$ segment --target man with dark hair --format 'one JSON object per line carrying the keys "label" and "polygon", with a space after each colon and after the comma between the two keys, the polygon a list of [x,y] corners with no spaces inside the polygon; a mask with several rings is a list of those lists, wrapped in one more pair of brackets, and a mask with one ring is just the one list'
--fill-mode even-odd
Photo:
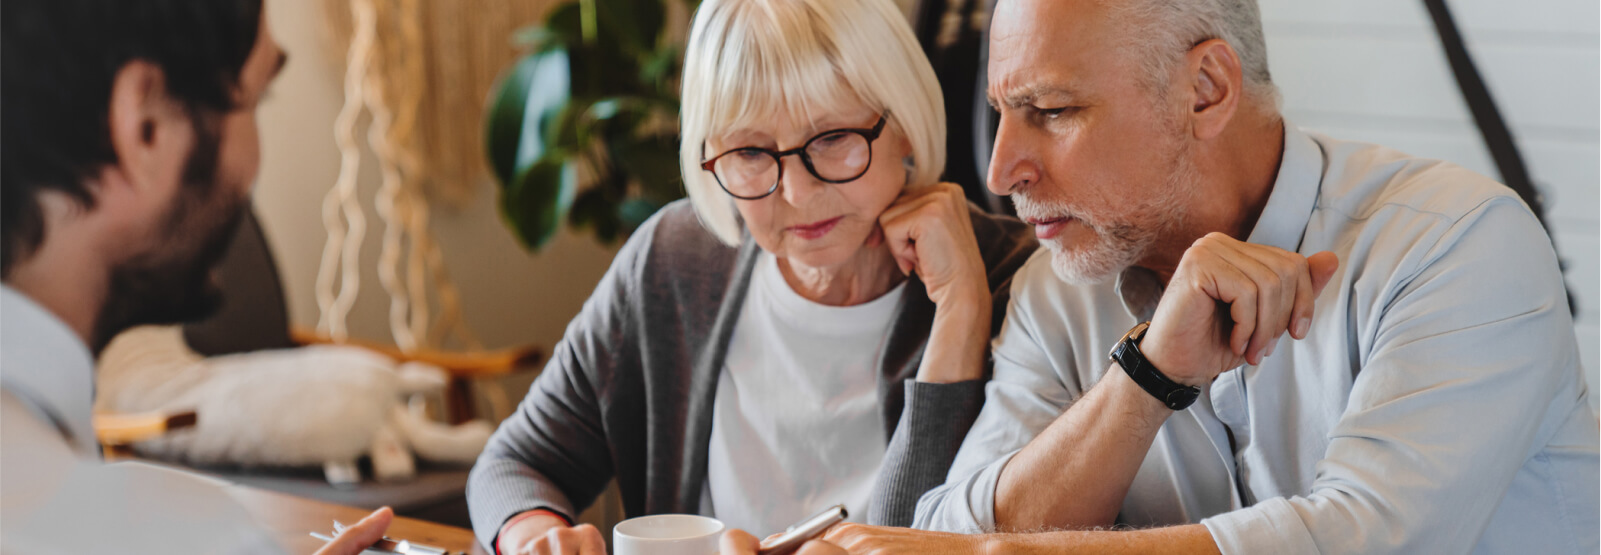
{"label": "man with dark hair", "polygon": [[[255,108],[287,58],[269,32],[260,0],[7,0],[0,15],[0,94],[6,110],[0,125],[0,314],[0,437],[2,552],[251,552],[280,550],[214,482],[181,472],[140,464],[100,465],[91,416],[94,356],[118,332],[136,325],[178,323],[204,317],[219,307],[220,293],[212,277],[245,208],[260,160]],[[322,550],[326,553],[357,553],[381,536],[392,515],[383,508]]]}

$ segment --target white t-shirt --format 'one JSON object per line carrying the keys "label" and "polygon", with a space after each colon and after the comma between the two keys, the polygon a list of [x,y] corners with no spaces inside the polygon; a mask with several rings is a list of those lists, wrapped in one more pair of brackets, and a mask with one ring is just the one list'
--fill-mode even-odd
{"label": "white t-shirt", "polygon": [[846,307],[825,306],[800,296],[786,282],[773,255],[763,252],[759,256],[739,320],[736,324],[716,393],[702,512],[759,537],[778,532],[823,508],[845,503],[853,521],[862,519],[887,447],[877,394],[880,356],[903,296],[904,283],[868,303]]}

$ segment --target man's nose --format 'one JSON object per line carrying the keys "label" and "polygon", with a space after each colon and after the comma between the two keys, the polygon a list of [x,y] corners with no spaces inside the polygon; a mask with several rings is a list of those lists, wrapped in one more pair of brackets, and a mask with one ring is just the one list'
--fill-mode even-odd
{"label": "man's nose", "polygon": [[1035,156],[1024,133],[1023,126],[1013,121],[1013,118],[1003,115],[998,127],[987,178],[987,188],[996,195],[1007,196],[1039,181],[1039,168],[1035,160]]}

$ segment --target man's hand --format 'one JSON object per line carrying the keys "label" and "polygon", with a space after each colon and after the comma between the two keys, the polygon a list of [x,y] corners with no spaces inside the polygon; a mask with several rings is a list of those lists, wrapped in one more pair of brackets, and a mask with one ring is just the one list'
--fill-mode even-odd
{"label": "man's hand", "polygon": [[570,527],[560,518],[547,514],[538,514],[517,521],[510,527],[502,531],[499,541],[501,555],[607,555],[603,536],[593,525],[585,524]]}
{"label": "man's hand", "polygon": [[393,519],[393,511],[386,506],[375,511],[355,524],[347,528],[331,541],[316,551],[316,555],[358,555],[382,538]]}
{"label": "man's hand", "polygon": [[852,555],[891,555],[896,554],[919,555],[981,555],[984,551],[985,536],[924,531],[907,528],[871,526],[853,523],[841,523],[830,528],[823,536],[827,541],[842,548]]}
{"label": "man's hand", "polygon": [[[731,529],[724,534],[721,540],[720,555],[756,555],[760,546],[758,540],[753,536],[739,529]],[[828,542],[820,540],[812,540],[804,544],[800,549],[796,551],[794,555],[847,555],[845,551]]]}
{"label": "man's hand", "polygon": [[1331,252],[1321,252],[1308,257],[1272,247],[1241,242],[1221,233],[1209,233],[1185,252],[1162,298],[1140,349],[1154,366],[1174,381],[1193,386],[1204,386],[1221,373],[1245,363],[1258,364],[1273,352],[1274,345],[1287,330],[1293,338],[1303,339],[1310,329],[1314,300],[1334,274],[1339,262]]}

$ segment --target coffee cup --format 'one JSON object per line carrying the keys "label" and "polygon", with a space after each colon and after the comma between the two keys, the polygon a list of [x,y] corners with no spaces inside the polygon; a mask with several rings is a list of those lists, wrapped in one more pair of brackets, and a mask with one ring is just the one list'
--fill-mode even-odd
{"label": "coffee cup", "polygon": [[617,524],[613,530],[613,555],[713,555],[719,551],[719,543],[725,527],[723,523],[715,519],[703,516],[676,514],[663,514],[637,517]]}

